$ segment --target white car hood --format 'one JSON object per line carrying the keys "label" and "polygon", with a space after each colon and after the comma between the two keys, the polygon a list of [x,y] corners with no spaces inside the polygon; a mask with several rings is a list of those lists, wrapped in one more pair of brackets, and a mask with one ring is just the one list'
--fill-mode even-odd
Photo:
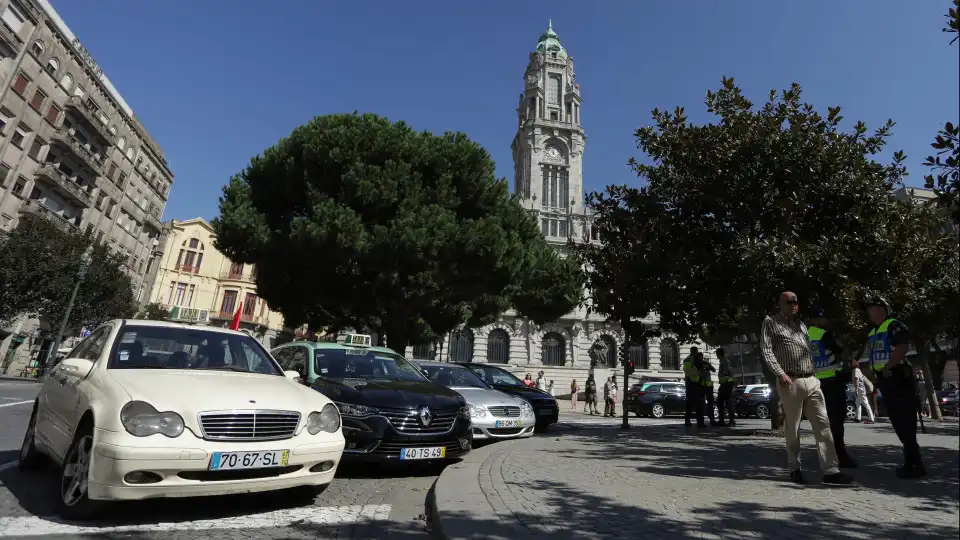
{"label": "white car hood", "polygon": [[466,401],[475,405],[486,406],[495,406],[500,405],[515,406],[519,406],[522,400],[497,390],[491,389],[460,387],[451,387],[464,397]]}
{"label": "white car hood", "polygon": [[186,370],[116,369],[109,372],[130,395],[132,400],[146,401],[161,412],[170,411],[180,414],[188,426],[197,426],[197,415],[202,412],[238,409],[265,409],[301,412],[304,417],[313,410],[319,410],[329,401],[320,394],[286,377],[221,371]]}

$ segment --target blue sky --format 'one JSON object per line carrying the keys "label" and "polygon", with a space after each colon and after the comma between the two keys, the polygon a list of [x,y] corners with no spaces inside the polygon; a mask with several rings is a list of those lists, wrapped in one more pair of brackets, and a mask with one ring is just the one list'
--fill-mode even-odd
{"label": "blue sky", "polygon": [[461,130],[490,150],[501,176],[512,178],[510,146],[516,124],[515,110],[528,57],[549,19],[573,58],[584,101],[581,117],[588,134],[584,170],[587,191],[612,183],[637,182],[625,163],[637,152],[632,134],[637,127],[649,124],[651,108],[684,106],[693,121],[709,121],[702,104],[705,90],[718,87],[722,76],[733,76],[751,99],[761,102],[769,90],[800,82],[807,100],[824,112],[828,105],[841,105],[848,121],[863,120],[873,127],[892,117],[898,123],[890,146],[908,153],[912,185],[922,184],[922,161],[940,124],[958,119],[958,46],[940,32],[950,0],[865,0],[784,2],[736,1],[583,1],[523,2],[504,0],[465,2],[445,0],[369,1],[286,0],[271,3],[251,0],[51,1],[162,147],[176,176],[164,218],[215,217],[222,185],[254,156],[315,115],[353,111],[374,112],[434,132]]}

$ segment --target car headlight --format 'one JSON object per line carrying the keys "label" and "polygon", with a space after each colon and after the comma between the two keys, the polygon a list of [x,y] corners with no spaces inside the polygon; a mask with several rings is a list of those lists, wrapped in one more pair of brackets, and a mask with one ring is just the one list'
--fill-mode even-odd
{"label": "car headlight", "polygon": [[524,417],[531,417],[535,415],[535,412],[533,408],[529,403],[525,401],[520,402],[521,415]]}
{"label": "car headlight", "polygon": [[339,402],[334,403],[342,416],[361,418],[372,416],[378,414],[378,410],[375,408],[361,405],[357,405]]}
{"label": "car headlight", "polygon": [[326,404],[320,412],[313,411],[307,416],[306,429],[310,435],[315,435],[321,431],[331,433],[335,433],[341,426],[340,414],[336,406],[332,404]]}
{"label": "car headlight", "polygon": [[120,416],[121,423],[129,434],[139,437],[146,437],[158,433],[171,438],[179,437],[183,432],[185,427],[182,417],[174,412],[159,412],[151,405],[142,401],[133,401],[128,403],[121,409]]}
{"label": "car headlight", "polygon": [[486,416],[487,412],[484,407],[475,405],[471,403],[467,403],[466,407],[468,411],[467,416],[471,418],[482,418]]}

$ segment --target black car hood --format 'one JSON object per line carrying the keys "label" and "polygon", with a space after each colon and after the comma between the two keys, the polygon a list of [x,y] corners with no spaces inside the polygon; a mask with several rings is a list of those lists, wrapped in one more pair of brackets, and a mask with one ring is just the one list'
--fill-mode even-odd
{"label": "black car hood", "polygon": [[548,392],[531,387],[525,386],[494,384],[493,386],[498,390],[503,392],[530,400],[556,400]]}
{"label": "black car hood", "polygon": [[464,405],[465,401],[457,392],[435,383],[427,381],[380,380],[347,378],[343,379],[319,378],[314,383],[312,387],[333,400],[356,405],[393,408],[410,408],[425,405],[432,408],[452,408]]}

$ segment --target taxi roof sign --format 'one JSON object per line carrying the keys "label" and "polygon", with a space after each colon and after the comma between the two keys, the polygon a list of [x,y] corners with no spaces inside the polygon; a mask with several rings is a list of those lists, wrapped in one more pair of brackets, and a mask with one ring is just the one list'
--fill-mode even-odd
{"label": "taxi roof sign", "polygon": [[354,346],[367,347],[372,346],[372,338],[370,335],[358,334],[347,334],[345,337],[345,344]]}

